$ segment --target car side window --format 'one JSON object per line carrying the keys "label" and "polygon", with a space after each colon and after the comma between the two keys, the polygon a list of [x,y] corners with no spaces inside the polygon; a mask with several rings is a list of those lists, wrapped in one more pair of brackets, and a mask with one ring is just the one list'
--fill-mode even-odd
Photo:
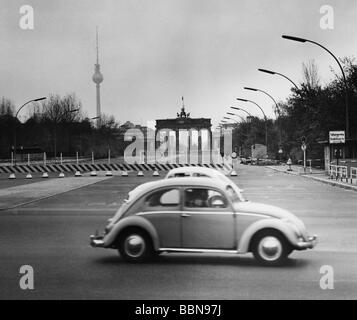
{"label": "car side window", "polygon": [[148,196],[145,200],[146,206],[149,207],[169,207],[178,206],[180,202],[180,193],[178,189],[174,189],[170,188],[172,189],[166,189],[157,191]]}
{"label": "car side window", "polygon": [[228,202],[225,196],[219,192],[215,190],[203,188],[190,188],[185,190],[185,207],[192,208],[227,208]]}

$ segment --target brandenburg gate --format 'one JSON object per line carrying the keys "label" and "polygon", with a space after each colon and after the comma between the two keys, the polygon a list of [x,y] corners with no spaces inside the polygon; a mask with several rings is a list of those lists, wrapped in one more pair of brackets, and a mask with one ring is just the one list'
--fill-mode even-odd
{"label": "brandenburg gate", "polygon": [[157,146],[157,133],[164,131],[167,138],[167,143],[170,144],[170,138],[169,131],[175,131],[175,137],[176,163],[180,163],[179,159],[180,153],[180,133],[185,131],[189,134],[186,140],[185,138],[184,144],[187,145],[186,152],[187,152],[186,163],[190,164],[192,159],[191,158],[192,135],[193,131],[197,131],[198,136],[197,143],[198,154],[197,155],[197,162],[202,164],[202,130],[207,130],[208,134],[207,138],[209,147],[209,162],[212,163],[212,142],[211,119],[207,118],[191,118],[189,113],[185,113],[185,106],[183,105],[180,113],[177,113],[177,118],[167,119],[160,119],[156,120],[155,143],[156,150]]}

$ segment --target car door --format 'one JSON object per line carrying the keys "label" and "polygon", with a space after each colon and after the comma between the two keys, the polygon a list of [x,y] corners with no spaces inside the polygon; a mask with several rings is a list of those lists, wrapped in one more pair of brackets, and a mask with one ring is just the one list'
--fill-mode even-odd
{"label": "car door", "polygon": [[230,204],[224,194],[219,191],[212,188],[194,187],[186,187],[183,193],[183,210],[181,215],[182,231],[182,244],[183,248],[227,249],[233,249],[236,247],[235,226],[235,215]]}
{"label": "car door", "polygon": [[151,193],[144,198],[142,205],[142,212],[138,214],[142,216],[150,222],[154,227],[159,237],[160,248],[173,248],[181,246],[181,231],[180,220],[181,216],[180,205],[180,188],[168,187],[157,190]]}

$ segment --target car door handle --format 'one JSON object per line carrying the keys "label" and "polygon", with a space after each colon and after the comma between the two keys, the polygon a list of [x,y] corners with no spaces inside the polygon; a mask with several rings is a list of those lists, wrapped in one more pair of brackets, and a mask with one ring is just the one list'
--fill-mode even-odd
{"label": "car door handle", "polygon": [[189,217],[192,215],[184,213],[180,215],[182,216],[180,217]]}

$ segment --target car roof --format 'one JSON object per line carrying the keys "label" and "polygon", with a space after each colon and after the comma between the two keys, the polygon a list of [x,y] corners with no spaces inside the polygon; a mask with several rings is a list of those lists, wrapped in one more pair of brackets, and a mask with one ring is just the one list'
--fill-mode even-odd
{"label": "car roof", "polygon": [[184,167],[176,168],[170,170],[168,174],[173,174],[183,172],[189,172],[206,173],[222,174],[221,172],[216,169],[204,167],[188,166]]}
{"label": "car roof", "polygon": [[[188,186],[193,187],[216,187],[220,189],[224,190],[227,185],[224,181],[219,180],[206,177],[199,177],[195,178],[189,177],[176,177],[178,178],[164,179],[160,179],[162,180],[148,182],[140,185],[136,188],[131,191],[133,198],[137,198],[151,190],[158,189],[162,187]],[[214,180],[214,184],[212,183]]]}

